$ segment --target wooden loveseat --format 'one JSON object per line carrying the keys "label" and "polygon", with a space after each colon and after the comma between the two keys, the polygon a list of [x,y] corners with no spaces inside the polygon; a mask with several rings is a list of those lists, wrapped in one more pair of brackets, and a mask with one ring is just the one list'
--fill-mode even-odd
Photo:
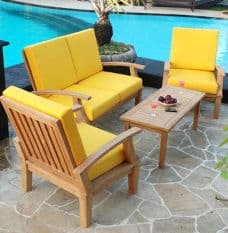
{"label": "wooden loveseat", "polygon": [[[110,110],[128,100],[134,98],[136,104],[141,100],[142,80],[137,77],[137,69],[143,69],[145,66],[132,63],[115,62],[101,63],[95,34],[93,29],[88,29],[83,31],[56,38],[26,47],[23,51],[24,60],[29,74],[34,91],[39,95],[43,95],[52,100],[68,106],[78,103],[84,105],[84,111],[79,118],[88,119],[90,122],[95,120]],[[130,75],[126,75],[103,71],[104,65],[109,65],[128,66],[130,70]]]}

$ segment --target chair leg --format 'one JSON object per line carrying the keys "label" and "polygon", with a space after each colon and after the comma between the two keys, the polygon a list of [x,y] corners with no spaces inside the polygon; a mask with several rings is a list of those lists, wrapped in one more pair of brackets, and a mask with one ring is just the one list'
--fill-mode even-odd
{"label": "chair leg", "polygon": [[19,143],[19,141],[17,137],[14,138],[14,143],[17,151],[20,158],[21,170],[22,184],[22,188],[24,192],[28,192],[32,190],[32,173],[31,170],[30,172],[26,163],[26,161],[22,152],[21,147]]}
{"label": "chair leg", "polygon": [[222,97],[217,96],[215,100],[214,111],[213,115],[214,119],[218,119],[219,115],[220,108]]}
{"label": "chair leg", "polygon": [[89,226],[91,222],[92,210],[92,196],[90,195],[82,195],[79,197],[80,211],[80,223],[81,227],[87,227]]}
{"label": "chair leg", "polygon": [[128,192],[129,194],[133,194],[137,193],[138,187],[138,176],[139,170],[138,166],[134,166],[136,167],[132,168],[132,170],[130,174],[128,174]]}
{"label": "chair leg", "polygon": [[22,161],[21,164],[22,164],[21,169],[22,167],[21,171],[22,181],[22,188],[24,192],[28,192],[32,190],[32,172],[28,170],[28,168],[24,161]]}
{"label": "chair leg", "polygon": [[141,102],[142,96],[142,90],[140,90],[137,94],[135,98],[135,105],[136,105]]}

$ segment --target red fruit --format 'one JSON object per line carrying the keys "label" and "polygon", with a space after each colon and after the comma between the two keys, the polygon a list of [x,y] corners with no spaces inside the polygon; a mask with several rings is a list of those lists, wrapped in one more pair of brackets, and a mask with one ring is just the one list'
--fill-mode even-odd
{"label": "red fruit", "polygon": [[177,99],[176,98],[172,98],[172,101],[173,103],[177,103]]}
{"label": "red fruit", "polygon": [[162,96],[161,96],[157,99],[161,102],[164,102],[165,100],[166,99]]}
{"label": "red fruit", "polygon": [[172,99],[171,95],[167,95],[166,94],[165,99],[168,100]]}

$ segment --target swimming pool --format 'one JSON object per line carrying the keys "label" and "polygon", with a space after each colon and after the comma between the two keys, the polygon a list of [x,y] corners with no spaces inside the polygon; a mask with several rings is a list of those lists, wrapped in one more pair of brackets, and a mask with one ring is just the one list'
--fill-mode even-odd
{"label": "swimming pool", "polygon": [[[11,45],[4,47],[5,61],[5,66],[7,67],[23,62],[21,52],[23,47],[40,41],[92,27],[97,18],[95,12],[89,12],[66,10],[61,10],[37,7],[6,2],[0,0],[0,39],[9,41]],[[114,32],[113,40],[120,41],[134,45],[138,55],[139,56],[164,61],[169,59],[170,45],[172,28],[175,26],[185,27],[218,29],[220,33],[218,52],[217,59],[217,64],[222,65],[228,73],[228,20],[208,18],[183,17],[179,16],[168,16],[150,15],[112,14],[110,18],[113,26]]]}

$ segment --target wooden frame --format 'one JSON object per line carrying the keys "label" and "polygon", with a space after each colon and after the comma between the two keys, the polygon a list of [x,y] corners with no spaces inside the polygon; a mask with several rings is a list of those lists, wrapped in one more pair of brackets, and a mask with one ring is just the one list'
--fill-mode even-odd
{"label": "wooden frame", "polygon": [[[217,92],[216,94],[212,94],[206,93],[204,100],[206,100],[210,102],[214,102],[214,108],[213,117],[218,120],[220,108],[223,95],[223,82],[225,74],[222,68],[223,67],[217,66],[215,68],[214,74],[215,72],[215,78],[217,82],[218,87]],[[163,79],[162,86],[163,86],[167,85],[168,81],[170,68],[171,66],[170,62],[165,62],[164,66]]]}
{"label": "wooden frame", "polygon": [[[23,105],[6,97],[2,96],[0,100],[8,116],[17,135],[14,141],[21,161],[22,181],[23,190],[27,192],[32,190],[32,173],[35,173],[46,179],[52,183],[69,192],[79,198],[80,210],[80,222],[81,226],[86,227],[90,224],[92,212],[92,203],[93,195],[121,177],[128,175],[129,194],[137,193],[138,175],[138,158],[134,151],[132,141],[132,137],[141,131],[136,127],[124,132],[99,149],[88,157],[77,167],[61,122],[61,121],[53,117]],[[90,181],[87,174],[88,168],[113,148],[122,143],[125,157],[125,161],[119,165],[95,179]],[[80,105],[75,108],[80,110]]]}
{"label": "wooden frame", "polygon": [[[32,74],[31,68],[30,68],[28,59],[24,50],[23,49],[23,54],[25,66],[33,88],[35,94],[40,95],[51,95],[55,94],[60,95],[65,95],[72,96],[72,100],[73,104],[82,104],[82,100],[88,100],[92,97],[81,93],[74,92],[62,90],[37,90],[35,80]],[[113,66],[128,67],[130,71],[130,75],[133,76],[138,76],[137,70],[141,69],[141,70],[145,68],[145,66],[140,64],[123,62],[102,62],[103,67],[104,66]],[[121,105],[127,101],[133,98],[135,99],[135,105],[136,105],[141,101],[142,93],[142,89],[141,89],[135,93],[126,100],[125,100],[121,102],[115,106],[114,107],[120,106]],[[89,121],[84,111],[83,109],[79,116],[80,117],[79,121],[89,122]],[[104,112],[100,117],[106,114],[108,112]],[[113,110],[113,107],[112,109],[109,110]]]}
{"label": "wooden frame", "polygon": [[[198,120],[200,108],[200,102],[206,94],[201,92],[200,92],[173,86],[166,86],[161,88],[145,99],[140,103],[122,115],[121,115],[120,119],[124,122],[125,130],[129,129],[133,126],[150,131],[155,132],[160,134],[160,143],[159,164],[159,168],[164,168],[165,162],[166,152],[167,146],[168,134],[179,121],[194,108],[194,115],[192,127],[193,130],[196,130],[198,126]],[[168,94],[174,96],[180,100],[182,99],[181,103],[175,106],[177,112],[173,113],[166,112],[164,106],[159,105],[155,110],[150,107],[151,103],[156,102],[160,96],[164,96]],[[155,116],[150,116],[155,112],[156,112]]]}

